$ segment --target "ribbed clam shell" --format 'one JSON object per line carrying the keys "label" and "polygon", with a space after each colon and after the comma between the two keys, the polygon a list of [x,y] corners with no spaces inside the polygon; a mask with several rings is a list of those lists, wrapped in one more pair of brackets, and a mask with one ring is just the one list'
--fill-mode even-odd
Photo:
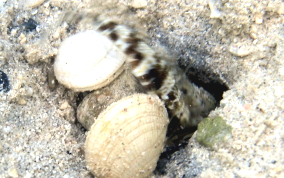
{"label": "ribbed clam shell", "polygon": [[72,36],[71,36],[64,40],[59,50],[59,53],[56,59],[54,66],[55,76],[59,82],[67,87],[76,91],[85,91],[97,89],[102,87],[112,82],[114,78],[120,74],[123,70],[123,65],[126,59],[124,54],[113,45],[113,42],[106,37],[99,33],[95,31],[89,30],[90,31],[81,32]]}
{"label": "ribbed clam shell", "polygon": [[136,94],[122,99],[117,102],[112,104],[100,114],[88,133],[85,144],[85,155],[87,167],[96,177],[103,177],[112,178],[110,177],[121,178],[148,177],[155,168],[159,157],[163,149],[166,136],[166,133],[168,122],[167,112],[163,104],[157,96],[145,94]]}

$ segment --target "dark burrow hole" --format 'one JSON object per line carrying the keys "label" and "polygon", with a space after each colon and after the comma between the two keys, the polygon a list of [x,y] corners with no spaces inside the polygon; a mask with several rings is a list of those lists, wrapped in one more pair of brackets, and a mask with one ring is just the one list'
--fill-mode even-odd
{"label": "dark burrow hole", "polygon": [[[217,107],[218,107],[222,98],[223,93],[229,89],[228,86],[221,82],[221,80],[215,75],[213,75],[213,76],[215,79],[209,79],[209,78],[205,76],[209,76],[206,71],[196,70],[195,68],[191,67],[186,69],[188,78],[192,82],[196,85],[203,88],[207,91],[213,95],[217,102]],[[217,81],[216,79],[217,78]]]}
{"label": "dark burrow hole", "polygon": [[[154,172],[157,175],[162,175],[166,174],[166,166],[170,161],[173,154],[178,151],[185,148],[188,144],[188,141],[193,134],[197,129],[197,127],[193,127],[184,129],[181,129],[172,133],[170,128],[174,128],[179,126],[180,125],[177,121],[173,119],[169,125],[168,134],[167,132],[168,139],[167,144],[164,151],[161,155],[157,164],[157,166]],[[180,65],[181,68],[185,71],[187,76],[190,81],[199,87],[201,87],[210,93],[216,99],[217,103],[216,107],[218,107],[222,98],[223,93],[229,89],[216,75],[207,73],[206,69],[202,70],[198,69],[198,70],[193,67],[187,67],[187,68]],[[175,139],[170,137],[174,135]]]}
{"label": "dark burrow hole", "polygon": [[0,71],[0,92],[3,91],[6,93],[10,90],[9,80],[7,74],[2,71]]}

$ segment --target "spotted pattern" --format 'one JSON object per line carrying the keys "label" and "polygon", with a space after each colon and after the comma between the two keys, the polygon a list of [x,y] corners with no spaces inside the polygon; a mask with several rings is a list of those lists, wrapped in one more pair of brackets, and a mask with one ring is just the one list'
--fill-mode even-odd
{"label": "spotted pattern", "polygon": [[[170,114],[170,117],[179,116],[184,109],[184,105],[181,99],[181,93],[177,86],[176,86],[174,74],[169,68],[166,64],[166,61],[161,58],[153,49],[144,42],[144,40],[137,36],[134,30],[118,24],[111,21],[105,21],[97,28],[100,32],[108,37],[127,55],[131,57],[128,62],[131,64],[133,75],[138,78],[141,84],[150,92],[158,95],[164,101],[167,108]],[[185,115],[186,118],[189,119],[189,115]]]}
{"label": "spotted pattern", "polygon": [[[170,119],[175,118],[179,120],[181,127],[187,127],[196,126],[215,106],[215,99],[206,91],[201,88],[199,88],[189,81],[183,72],[176,66],[169,66],[167,60],[166,60],[149,46],[141,36],[133,29],[109,20],[98,22],[98,20],[95,16],[94,18],[90,18],[93,24],[96,24],[96,30],[100,32],[111,40],[112,40],[114,44],[128,56],[127,62],[131,65],[133,75],[134,75],[147,90],[150,93],[158,95],[162,101],[163,100],[168,112]],[[82,16],[79,16],[78,20],[82,20]],[[89,24],[90,21],[86,20]]]}

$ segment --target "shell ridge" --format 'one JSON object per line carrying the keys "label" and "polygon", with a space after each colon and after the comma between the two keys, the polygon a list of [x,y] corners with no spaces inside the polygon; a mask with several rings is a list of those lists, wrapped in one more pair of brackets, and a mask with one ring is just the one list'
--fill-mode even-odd
{"label": "shell ridge", "polygon": [[[115,168],[118,166],[114,166],[118,160],[119,159],[125,157],[131,158],[129,157],[129,153],[126,152],[128,151],[123,149],[123,154],[120,154],[116,157],[115,155],[111,160],[113,161],[109,162],[111,166],[111,169]],[[142,160],[138,158],[140,158],[144,156],[140,154],[139,156],[134,158],[134,157],[131,159],[127,159],[130,161],[126,163],[125,164],[129,163],[128,164],[130,167],[128,169],[132,170],[131,169],[131,167],[136,167],[137,165],[139,168],[139,162],[134,161],[137,160]],[[152,150],[154,145],[156,145],[156,147],[159,147],[159,145],[162,149],[163,145],[163,142],[156,142],[156,144],[154,143],[150,145],[146,145],[149,147],[145,148],[144,148],[143,152],[150,154],[154,154],[151,152],[148,151],[151,150]],[[109,158],[116,154],[117,153],[113,153],[113,149],[110,153],[109,151],[108,157],[105,159],[109,160],[107,159]],[[157,160],[159,158],[159,154],[155,156],[157,157],[151,156],[150,158],[153,160]],[[165,135],[165,133],[160,133],[160,136]],[[133,149],[131,153],[135,155],[135,153]],[[153,131],[151,130],[148,131],[144,133],[147,133]],[[142,151],[136,151],[136,153],[140,152]],[[142,137],[140,136],[139,136],[135,138]],[[130,144],[132,142],[131,140]],[[124,148],[126,147],[121,147]]]}
{"label": "shell ridge", "polygon": [[[147,177],[154,169],[156,163],[163,148],[166,138],[166,133],[168,121],[167,114],[165,107],[159,98],[155,95],[143,94],[135,94],[124,98],[112,104],[99,115],[97,120],[92,126],[90,131],[88,132],[85,145],[86,149],[86,160],[88,167],[96,176],[111,177]],[[103,116],[107,118],[107,123],[112,122],[110,126],[113,131],[109,137],[100,137],[100,129],[97,129],[97,126],[105,125]],[[125,120],[117,120],[117,122],[108,118],[113,116],[122,117],[126,117]],[[126,110],[123,109],[126,107],[125,103],[132,106]],[[136,109],[138,112],[131,112]],[[151,112],[147,114],[146,110]],[[147,139],[154,139],[151,141]],[[156,113],[153,111],[159,111]],[[91,147],[91,150],[87,149]]]}
{"label": "shell ridge", "polygon": [[[153,111],[151,112],[143,113],[143,114],[139,116],[139,118],[136,117],[136,120],[128,120],[127,122],[123,122],[123,123],[119,125],[118,129],[121,129],[122,132],[123,128],[129,128],[128,124],[132,124],[135,125],[134,121],[135,122],[142,122],[138,120],[140,120],[147,115],[149,117],[154,117],[158,120],[155,121],[159,121],[161,122],[154,124],[156,123],[151,122],[143,121],[142,125],[138,125],[140,126],[139,129],[144,129],[143,133],[147,133],[145,131],[149,132],[157,129],[157,127],[162,128],[164,127],[163,120],[165,119],[161,119],[164,117],[159,117],[154,115],[155,112]],[[128,132],[124,132],[123,135],[130,135],[131,133],[132,132],[136,130],[137,128],[130,127],[133,128]],[[139,102],[141,107],[144,107],[141,105],[145,105],[148,104],[148,100],[144,101],[140,100]],[[104,148],[106,151],[109,144],[112,140],[108,141],[105,141],[105,146]],[[129,140],[129,142],[134,142],[132,141],[140,137],[142,135],[137,135],[137,137],[132,137],[132,140]],[[120,113],[124,113],[124,111],[122,110],[117,110],[118,113],[112,114],[113,115],[119,115]],[[135,113],[129,113],[128,112],[127,117],[132,116],[130,117],[135,116]],[[123,103],[127,102],[131,103],[132,101],[131,100],[127,100],[122,102],[121,105],[125,105]],[[106,116],[110,117],[107,111],[105,114],[103,112],[102,116]],[[132,103],[131,106],[131,107],[135,107],[137,105],[132,105],[135,103]],[[107,124],[113,124],[111,120],[107,121],[110,122]],[[121,139],[119,137],[115,139],[117,140]],[[99,131],[99,129],[95,129],[97,130],[98,133]],[[106,128],[109,125],[105,125]],[[148,127],[148,125],[151,125],[151,127]],[[106,129],[104,128],[100,129],[102,130]],[[115,104],[110,108],[111,109]],[[108,154],[111,155],[111,153]],[[146,129],[143,128],[145,127]],[[117,133],[112,133],[115,134]]]}

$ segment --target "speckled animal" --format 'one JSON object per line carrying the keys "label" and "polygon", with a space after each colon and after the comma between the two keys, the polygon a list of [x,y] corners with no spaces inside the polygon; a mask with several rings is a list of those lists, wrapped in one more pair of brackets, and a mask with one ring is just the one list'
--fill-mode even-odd
{"label": "speckled animal", "polygon": [[164,102],[169,114],[170,118],[178,118],[182,127],[196,126],[202,118],[208,114],[215,106],[215,100],[211,95],[201,88],[199,88],[189,81],[183,73],[176,66],[168,65],[169,61],[166,60],[156,52],[132,29],[122,25],[120,25],[112,21],[102,21],[97,28],[98,31],[107,36],[113,41],[115,45],[121,49],[125,54],[129,56],[128,61],[131,65],[133,74],[148,91],[149,93],[153,93],[159,96]]}
{"label": "speckled animal", "polygon": [[[168,111],[169,117],[172,119],[178,119],[179,124],[182,128],[196,126],[202,119],[208,115],[211,110],[215,108],[216,102],[214,97],[202,88],[199,88],[188,80],[183,71],[176,65],[174,65],[168,60],[152,49],[140,35],[133,29],[109,20],[99,21],[96,17],[94,18],[89,15],[83,16],[79,16],[76,17],[72,16],[72,20],[77,22],[82,21],[93,24],[96,31],[101,33],[113,41],[114,45],[122,51],[128,56],[127,61],[131,66],[133,75],[136,77],[149,93],[158,95],[159,97],[164,103]],[[88,20],[84,19],[88,18]]]}

